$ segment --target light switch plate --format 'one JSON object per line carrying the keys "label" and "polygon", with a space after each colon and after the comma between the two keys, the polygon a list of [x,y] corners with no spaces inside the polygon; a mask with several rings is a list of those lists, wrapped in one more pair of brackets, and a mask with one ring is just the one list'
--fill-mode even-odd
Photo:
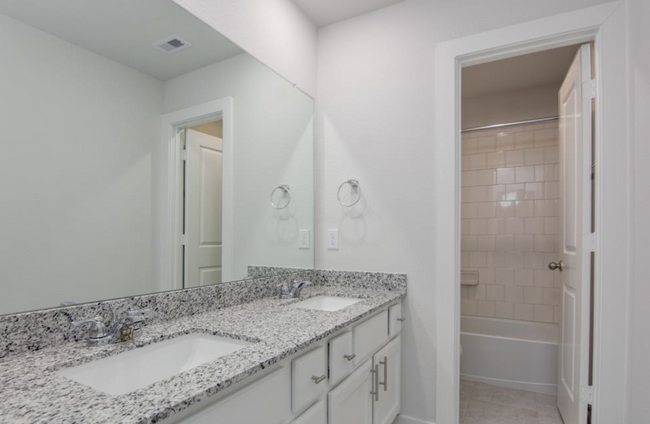
{"label": "light switch plate", "polygon": [[338,229],[329,229],[328,231],[327,238],[327,242],[326,242],[328,251],[329,250],[338,250],[339,248],[339,244]]}
{"label": "light switch plate", "polygon": [[310,247],[310,230],[308,229],[300,229],[299,232],[299,249],[309,249]]}

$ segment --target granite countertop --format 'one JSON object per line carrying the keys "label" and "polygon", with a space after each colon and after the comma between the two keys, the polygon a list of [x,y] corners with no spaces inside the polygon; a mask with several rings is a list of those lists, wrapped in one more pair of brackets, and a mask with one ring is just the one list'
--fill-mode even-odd
{"label": "granite countertop", "polygon": [[184,334],[205,333],[241,339],[255,343],[223,357],[126,395],[112,396],[75,382],[55,373],[59,369],[91,361],[135,348],[132,343],[99,347],[86,347],[84,342],[73,343],[0,359],[0,423],[46,423],[51,424],[94,423],[156,423],[268,367],[403,297],[407,292],[319,286],[304,289],[300,300],[323,294],[362,298],[361,302],[334,312],[291,308],[285,305],[299,301],[268,298],[144,327],[135,344],[141,346]]}

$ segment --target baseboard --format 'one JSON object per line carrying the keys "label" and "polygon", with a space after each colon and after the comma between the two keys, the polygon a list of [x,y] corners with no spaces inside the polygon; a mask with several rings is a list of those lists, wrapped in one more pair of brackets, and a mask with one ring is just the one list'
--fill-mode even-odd
{"label": "baseboard", "polygon": [[400,415],[397,416],[393,422],[393,424],[436,424],[433,422],[427,421],[420,419],[400,414]]}
{"label": "baseboard", "polygon": [[461,380],[484,383],[496,386],[520,390],[555,396],[557,392],[557,385],[553,384],[534,383],[528,382],[505,380],[462,374],[460,376]]}

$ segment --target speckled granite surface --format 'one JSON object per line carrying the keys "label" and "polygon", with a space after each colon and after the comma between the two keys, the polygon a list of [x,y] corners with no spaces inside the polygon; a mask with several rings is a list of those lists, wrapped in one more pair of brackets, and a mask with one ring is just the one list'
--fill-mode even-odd
{"label": "speckled granite surface", "polygon": [[293,354],[403,297],[406,293],[406,285],[398,284],[389,291],[380,284],[373,288],[369,279],[360,287],[351,283],[349,288],[341,284],[328,285],[326,280],[304,290],[302,299],[322,294],[364,298],[361,302],[335,312],[288,308],[287,304],[297,302],[268,297],[217,309],[204,311],[164,321],[160,320],[147,325],[137,343],[143,345],[184,334],[200,332],[237,338],[255,342],[241,350],[126,395],[111,396],[74,382],[55,373],[56,369],[76,365],[134,348],[133,344],[89,348],[82,342],[61,344],[32,352],[9,355],[0,360],[0,423],[50,423],[153,423],[170,416],[220,391]]}
{"label": "speckled granite surface", "polygon": [[163,292],[131,297],[83,304],[62,308],[57,308],[0,316],[0,358],[12,355],[41,349],[84,339],[87,329],[81,328],[74,329],[70,326],[71,321],[100,315],[109,322],[113,311],[120,315],[130,308],[141,309],[148,309],[147,322],[152,324],[203,313],[213,309],[227,307],[279,294],[278,284],[294,279],[313,279],[312,270],[301,273],[273,276],[181,290]]}

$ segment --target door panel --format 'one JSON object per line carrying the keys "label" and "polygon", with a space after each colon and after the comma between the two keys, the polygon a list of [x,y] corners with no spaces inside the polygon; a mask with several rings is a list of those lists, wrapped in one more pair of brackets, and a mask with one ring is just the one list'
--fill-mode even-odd
{"label": "door panel", "polygon": [[379,400],[374,402],[373,409],[373,424],[391,424],[394,420],[400,410],[401,358],[401,337],[398,336],[373,356],[373,361],[375,365],[379,365],[377,378],[379,379]]}
{"label": "door panel", "polygon": [[562,224],[561,247],[562,267],[557,269],[562,283],[562,313],[560,325],[561,333],[559,354],[558,407],[565,424],[586,424],[587,406],[581,395],[588,386],[590,305],[590,251],[585,241],[591,237],[591,179],[592,147],[591,120],[591,48],[587,43],[580,48],[559,91],[560,131],[560,167]]}
{"label": "door panel", "polygon": [[328,424],[372,424],[372,411],[373,409],[371,393],[373,389],[372,385],[371,360],[369,360],[364,363],[352,374],[328,394]]}
{"label": "door panel", "polygon": [[213,284],[222,282],[222,252],[223,248],[222,235],[222,186],[223,174],[222,170],[223,156],[221,139],[190,129],[186,129],[186,145],[187,155],[185,171],[185,229],[187,238],[185,249],[185,287],[192,287]]}

